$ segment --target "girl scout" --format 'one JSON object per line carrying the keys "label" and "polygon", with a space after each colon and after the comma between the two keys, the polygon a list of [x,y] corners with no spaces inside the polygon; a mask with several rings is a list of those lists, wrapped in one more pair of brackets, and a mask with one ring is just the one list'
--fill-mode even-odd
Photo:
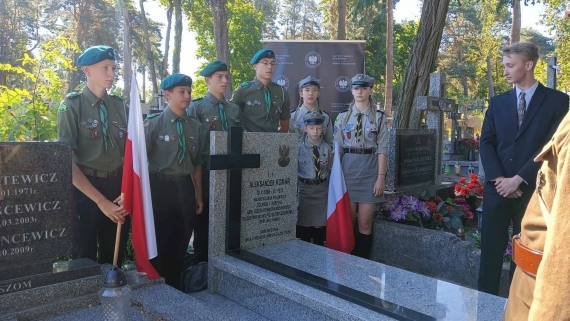
{"label": "girl scout", "polygon": [[107,89],[112,87],[116,67],[113,47],[95,46],[87,49],[78,57],[77,62],[86,76],[87,82],[81,93],[69,93],[58,109],[58,141],[69,145],[73,154],[72,171],[72,182],[75,188],[73,194],[76,210],[73,253],[75,258],[88,258],[101,264],[113,262],[117,222],[124,224],[119,247],[119,267],[123,258],[130,227],[130,218],[121,206],[117,205],[121,191],[122,172],[127,124],[126,112],[123,99],[107,93]]}
{"label": "girl scout", "polygon": [[299,183],[299,197],[298,220],[297,224],[300,228],[301,232],[301,239],[308,242],[312,239],[314,244],[323,245],[326,238],[326,228],[328,191],[328,179],[332,162],[331,159],[332,154],[331,146],[323,142],[322,135],[323,122],[325,121],[325,116],[318,111],[315,110],[307,113],[303,116],[303,134],[302,139],[299,143],[299,159],[298,169]]}
{"label": "girl scout", "polygon": [[354,217],[358,211],[358,229],[355,235],[356,244],[353,254],[362,257],[368,256],[372,242],[372,222],[375,203],[383,201],[383,197],[388,149],[388,133],[383,112],[375,110],[371,96],[374,78],[363,74],[359,74],[352,78],[352,92],[354,99],[347,111],[339,114],[335,121],[334,134],[334,140],[338,142],[342,154],[341,161],[350,201],[351,209]]}
{"label": "girl scout", "polygon": [[311,76],[306,77],[299,82],[300,99],[298,108],[291,113],[290,129],[289,133],[299,133],[302,140],[303,136],[303,129],[305,125],[303,120],[303,116],[312,111],[315,110],[321,113],[325,118],[322,127],[322,133],[324,137],[324,141],[328,144],[332,146],[332,134],[333,136],[332,123],[329,114],[319,108],[320,82],[321,81]]}

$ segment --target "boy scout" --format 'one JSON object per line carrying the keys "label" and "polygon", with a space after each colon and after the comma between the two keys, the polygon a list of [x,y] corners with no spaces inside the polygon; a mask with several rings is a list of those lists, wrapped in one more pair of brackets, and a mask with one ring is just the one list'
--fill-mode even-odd
{"label": "boy scout", "polygon": [[325,118],[322,127],[322,133],[324,137],[324,141],[328,144],[332,146],[332,134],[333,136],[332,123],[329,114],[319,108],[320,81],[312,76],[308,76],[307,78],[303,79],[299,82],[300,98],[298,109],[291,112],[290,128],[289,132],[294,133],[299,133],[301,139],[302,137],[303,129],[305,125],[303,119],[304,115],[314,110],[319,111]]}
{"label": "boy scout", "polygon": [[58,109],[58,141],[66,143],[71,147],[73,156],[72,171],[76,217],[74,236],[74,258],[88,258],[99,263],[112,263],[114,251],[117,222],[124,224],[119,249],[119,266],[123,258],[130,227],[130,220],[123,208],[116,205],[120,197],[123,161],[126,135],[127,122],[124,100],[116,96],[107,94],[107,88],[112,87],[116,67],[113,47],[97,46],[86,49],[78,58],[77,63],[87,77],[87,84],[80,93],[69,93]]}
{"label": "boy scout", "polygon": [[334,140],[338,142],[342,154],[341,161],[349,196],[352,214],[356,216],[356,209],[358,205],[358,231],[355,235],[356,244],[352,254],[363,257],[367,257],[370,251],[372,242],[372,221],[375,204],[384,200],[385,177],[388,148],[388,132],[383,111],[375,111],[371,96],[375,78],[363,74],[359,74],[352,78],[352,92],[354,100],[347,111],[339,114],[335,120],[334,135]]}
{"label": "boy scout", "polygon": [[[205,77],[206,84],[208,85],[208,91],[204,97],[193,99],[188,110],[189,115],[198,119],[204,126],[206,141],[209,141],[210,131],[227,131],[230,126],[240,126],[239,113],[239,106],[226,100],[224,96],[227,87],[229,76],[227,65],[223,62],[219,61],[215,61],[208,64],[199,74]],[[209,201],[209,165],[206,163],[209,157],[209,143],[207,143],[204,149],[202,172],[202,178],[204,209],[202,214],[197,216],[194,228],[194,250],[195,255],[193,263],[198,263],[203,261],[207,261],[208,239]]]}
{"label": "boy scout", "polygon": [[202,195],[202,157],[205,144],[203,126],[198,120],[187,115],[186,110],[191,100],[191,89],[192,81],[190,77],[182,74],[175,74],[163,79],[161,86],[168,101],[168,105],[162,113],[150,115],[145,121],[145,135],[148,155],[151,191],[153,205],[158,256],[150,261],[161,276],[165,278],[165,283],[178,289],[184,254],[188,246],[196,214],[201,214],[203,208]]}
{"label": "boy scout", "polygon": [[[510,288],[509,297],[504,316],[504,321],[525,320],[570,320],[570,267],[568,235],[570,231],[570,208],[567,204],[570,193],[570,125],[570,114],[566,114],[552,138],[535,159],[535,161],[543,161],[537,177],[536,189],[531,198],[521,224],[521,233],[513,238],[513,260],[517,265]],[[570,20],[570,4],[565,11],[566,18]]]}
{"label": "boy scout", "polygon": [[290,109],[289,92],[284,88],[271,81],[276,66],[274,51],[267,49],[260,49],[254,56],[250,62],[253,66],[256,72],[256,78],[252,81],[242,83],[233,94],[231,101],[237,104],[240,108],[240,119],[245,130],[252,132],[278,132],[287,133],[289,129]]}
{"label": "boy scout", "polygon": [[300,228],[301,232],[301,239],[310,243],[312,237],[314,244],[323,245],[326,238],[327,202],[328,202],[328,180],[332,162],[332,150],[331,146],[323,141],[322,136],[323,124],[326,118],[317,109],[307,113],[303,117],[303,122],[304,132],[302,139],[299,143],[298,170],[299,183],[298,187],[299,191],[299,196],[298,219],[297,224]]}

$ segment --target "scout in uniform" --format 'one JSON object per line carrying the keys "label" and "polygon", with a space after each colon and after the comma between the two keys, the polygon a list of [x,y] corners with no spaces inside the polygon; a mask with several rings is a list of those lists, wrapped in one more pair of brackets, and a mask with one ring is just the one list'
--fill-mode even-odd
{"label": "scout in uniform", "polygon": [[80,93],[69,93],[58,109],[58,141],[68,144],[72,150],[73,159],[72,166],[72,180],[74,187],[73,195],[75,203],[76,217],[74,236],[74,258],[88,258],[102,264],[113,262],[117,221],[123,224],[119,251],[119,267],[123,258],[130,227],[130,218],[124,209],[113,203],[118,203],[121,192],[122,169],[127,127],[127,112],[123,99],[117,96],[107,94],[107,89],[112,87],[116,69],[114,49],[106,46],[97,46],[86,49],[78,58],[77,63],[87,77],[87,83]]}
{"label": "scout in uniform", "polygon": [[299,105],[297,109],[291,112],[290,128],[289,132],[294,133],[299,133],[301,139],[303,136],[303,129],[305,126],[303,118],[305,114],[309,113],[311,111],[315,110],[323,114],[325,118],[323,125],[322,132],[326,143],[332,146],[332,135],[333,137],[332,123],[329,114],[319,108],[320,81],[312,76],[303,79],[299,82],[300,98]]}
{"label": "scout in uniform", "polygon": [[[193,99],[188,109],[188,114],[202,122],[205,132],[205,139],[209,142],[210,131],[227,131],[230,126],[242,126],[239,117],[239,106],[226,100],[224,96],[227,86],[229,77],[227,64],[220,61],[215,61],[208,64],[199,74],[205,77],[206,84],[208,85],[208,91],[204,97]],[[210,154],[208,142],[203,150],[206,152],[202,155],[204,163],[202,167],[202,178],[204,209],[202,214],[196,216],[196,220],[194,228],[194,250],[195,255],[193,263],[198,263],[203,261],[207,261],[208,245],[209,196],[209,167],[207,163]]]}
{"label": "scout in uniform", "polygon": [[385,177],[388,148],[388,133],[384,112],[375,110],[371,97],[374,78],[363,74],[359,74],[352,78],[352,92],[354,99],[347,111],[339,114],[335,121],[334,130],[334,140],[338,142],[342,156],[341,161],[350,201],[351,210],[354,216],[358,211],[358,230],[355,235],[356,244],[353,254],[362,257],[367,257],[370,251],[372,242],[372,221],[375,204],[384,200]]}
{"label": "scout in uniform", "polygon": [[205,145],[204,129],[201,123],[194,118],[187,115],[186,110],[191,100],[191,91],[192,79],[188,76],[181,74],[174,74],[164,79],[160,84],[168,101],[168,105],[161,114],[151,114],[145,121],[145,134],[149,165],[149,173],[154,214],[158,256],[151,261],[159,274],[165,278],[165,283],[178,289],[182,268],[183,259],[190,240],[196,213],[200,215],[203,209],[202,194],[202,177],[203,149]]}
{"label": "scout in uniform", "polygon": [[[542,150],[534,160],[542,162],[537,178],[536,189],[531,198],[521,223],[521,233],[513,238],[513,259],[517,266],[512,281],[504,317],[504,321],[533,320],[570,320],[570,264],[568,236],[570,232],[570,210],[568,198],[570,194],[570,114],[567,114],[558,127],[551,140]],[[566,19],[570,18],[570,4],[565,11]]]}
{"label": "scout in uniform", "polygon": [[274,51],[267,49],[260,49],[254,56],[250,62],[256,71],[256,78],[252,81],[242,83],[233,94],[231,101],[237,104],[240,108],[240,119],[245,130],[252,132],[280,132],[285,133],[289,132],[290,106],[289,93],[285,88],[271,81],[276,66]]}
{"label": "scout in uniform", "polygon": [[297,224],[301,230],[301,239],[308,242],[312,239],[314,244],[323,245],[326,238],[327,202],[328,202],[328,180],[332,163],[332,150],[331,146],[323,141],[322,136],[322,130],[325,116],[315,109],[303,116],[303,123],[304,131],[302,140],[299,143],[298,168],[299,186],[298,184],[299,196],[298,219]]}

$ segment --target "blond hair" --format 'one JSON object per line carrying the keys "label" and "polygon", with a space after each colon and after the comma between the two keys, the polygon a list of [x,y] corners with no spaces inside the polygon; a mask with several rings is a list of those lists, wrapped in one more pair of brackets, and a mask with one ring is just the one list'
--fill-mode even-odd
{"label": "blond hair", "polygon": [[533,61],[533,68],[536,67],[537,62],[539,58],[539,48],[535,44],[528,42],[524,42],[520,43],[514,43],[509,46],[502,48],[503,56],[509,56],[512,54],[517,54],[523,57],[528,61]]}

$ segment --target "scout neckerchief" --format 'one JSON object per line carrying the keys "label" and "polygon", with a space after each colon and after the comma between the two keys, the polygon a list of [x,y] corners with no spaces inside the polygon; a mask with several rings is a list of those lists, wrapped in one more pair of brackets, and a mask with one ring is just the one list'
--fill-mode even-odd
{"label": "scout neckerchief", "polygon": [[318,146],[315,145],[311,148],[313,148],[313,153],[314,167],[316,174],[316,179],[319,179],[320,175],[320,157],[318,149]]}
{"label": "scout neckerchief", "polygon": [[186,142],[184,132],[183,121],[185,120],[181,117],[179,117],[175,119],[176,123],[176,124],[178,136],[178,149],[177,156],[179,165],[180,163],[181,165],[185,157],[186,151]]}
{"label": "scout neckerchief", "polygon": [[363,113],[358,111],[357,116],[356,132],[355,137],[356,141],[360,141],[361,136],[362,132],[362,119]]}
{"label": "scout neckerchief", "polygon": [[110,144],[111,148],[115,148],[114,144],[110,136],[108,128],[107,111],[106,105],[105,104],[103,100],[101,100],[99,106],[99,113],[102,126],[102,130],[104,138],[105,148],[107,151]]}
{"label": "scout neckerchief", "polygon": [[226,114],[224,108],[224,104],[220,101],[219,100],[218,107],[219,105],[219,110],[220,118],[222,125],[222,129],[225,131],[229,130],[228,129],[227,119]]}

